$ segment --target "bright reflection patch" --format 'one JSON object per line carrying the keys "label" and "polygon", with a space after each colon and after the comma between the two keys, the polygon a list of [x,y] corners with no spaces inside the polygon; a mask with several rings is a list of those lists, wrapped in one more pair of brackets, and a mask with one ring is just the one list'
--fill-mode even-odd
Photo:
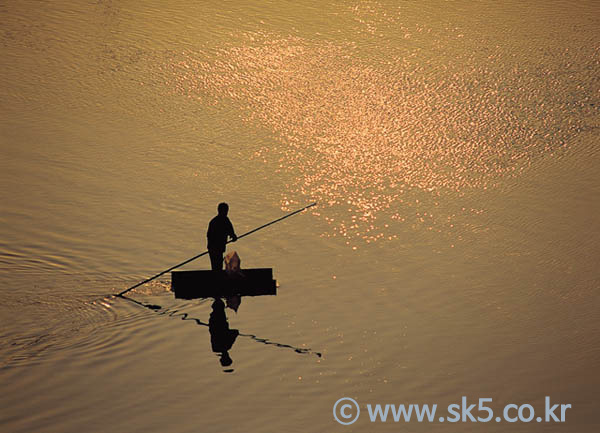
{"label": "bright reflection patch", "polygon": [[[566,118],[560,110],[566,107],[564,83],[553,69],[531,71],[510,60],[500,51],[473,54],[465,52],[463,58],[441,60],[434,55],[445,50],[436,38],[429,55],[422,55],[419,48],[394,50],[386,57],[366,58],[354,43],[314,41],[292,36],[280,37],[270,34],[246,34],[244,45],[222,48],[212,61],[199,61],[207,56],[185,53],[168,65],[177,93],[215,105],[225,99],[232,101],[244,112],[244,120],[268,128],[278,138],[278,144],[264,149],[257,156],[277,161],[280,169],[291,170],[299,177],[282,199],[282,207],[291,207],[308,200],[320,202],[319,214],[333,227],[329,234],[370,242],[380,239],[393,239],[397,230],[389,230],[390,224],[411,223],[439,232],[451,230],[456,212],[481,213],[483,209],[461,208],[440,212],[438,204],[446,198],[450,201],[469,191],[494,187],[498,182],[527,168],[537,156],[551,153],[564,146],[567,138],[583,126],[575,117]],[[417,27],[402,35],[427,33],[427,29]],[[364,16],[357,10],[357,20]],[[452,34],[455,41],[461,34]]]}

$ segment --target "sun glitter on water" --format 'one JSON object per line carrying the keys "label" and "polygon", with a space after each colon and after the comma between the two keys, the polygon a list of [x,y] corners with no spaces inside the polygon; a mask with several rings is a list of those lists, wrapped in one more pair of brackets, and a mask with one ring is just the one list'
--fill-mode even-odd
{"label": "sun glitter on water", "polygon": [[[463,58],[449,59],[443,70],[432,69],[430,60],[416,49],[390,53],[386,58],[364,59],[353,42],[340,43],[309,40],[294,36],[281,37],[271,34],[245,34],[246,44],[221,49],[213,61],[199,61],[192,52],[168,64],[176,93],[216,104],[225,99],[235,102],[243,113],[243,119],[270,130],[277,139],[277,144],[258,153],[258,157],[276,159],[281,170],[293,170],[297,177],[282,198],[283,208],[311,199],[320,202],[319,215],[332,226],[329,235],[369,241],[395,238],[396,224],[406,224],[442,233],[452,231],[457,213],[481,214],[483,209],[458,204],[448,205],[471,191],[492,188],[507,177],[517,175],[541,155],[549,154],[564,146],[569,136],[583,127],[580,122],[563,120],[556,112],[567,103],[561,96],[539,102],[542,94],[563,95],[565,83],[553,77],[553,69],[548,69],[551,78],[537,84],[534,74],[507,60],[501,51],[488,55],[462,53]],[[441,52],[449,48],[437,39],[427,49]],[[461,35],[451,34],[446,42],[449,46]],[[547,85],[555,88],[557,92],[547,92]]]}

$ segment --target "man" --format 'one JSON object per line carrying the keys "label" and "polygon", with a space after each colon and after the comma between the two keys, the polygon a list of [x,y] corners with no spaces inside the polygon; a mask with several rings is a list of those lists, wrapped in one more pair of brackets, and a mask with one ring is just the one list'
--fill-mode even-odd
{"label": "man", "polygon": [[218,206],[218,215],[213,218],[209,224],[207,233],[208,245],[208,249],[211,262],[211,266],[212,270],[223,270],[223,255],[227,241],[228,235],[234,242],[238,240],[231,222],[227,216],[229,208],[228,203],[220,203]]}

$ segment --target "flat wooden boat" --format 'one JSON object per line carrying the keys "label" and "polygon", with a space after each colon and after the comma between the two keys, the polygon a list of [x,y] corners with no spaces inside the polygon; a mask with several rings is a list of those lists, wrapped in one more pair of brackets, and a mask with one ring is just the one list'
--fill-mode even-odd
{"label": "flat wooden boat", "polygon": [[243,269],[239,271],[217,271],[205,270],[175,271],[171,272],[172,284],[171,288],[177,299],[188,299],[235,296],[247,296],[276,295],[276,282],[273,278],[272,268],[256,268],[254,269]]}

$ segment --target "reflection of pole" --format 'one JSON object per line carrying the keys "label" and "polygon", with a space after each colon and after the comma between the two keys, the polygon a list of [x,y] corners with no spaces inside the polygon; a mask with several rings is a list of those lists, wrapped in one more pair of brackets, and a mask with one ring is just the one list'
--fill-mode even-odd
{"label": "reflection of pole", "polygon": [[[207,254],[208,254],[208,250],[204,252],[184,261],[165,270],[149,278],[144,280],[117,294],[119,297],[132,290],[161,276],[198,258]],[[254,229],[239,236],[237,239],[240,239],[266,227],[303,211],[311,207],[316,205],[318,203],[315,202],[300,209],[285,215],[275,220]],[[226,242],[230,243],[231,241]]]}
{"label": "reflection of pole", "polygon": [[[198,325],[205,326],[210,328],[210,324],[203,322],[199,319],[189,316],[189,314],[178,310],[169,311],[166,309],[162,311],[162,307],[158,305],[146,304],[135,300],[126,296],[121,296],[121,298],[134,303],[142,307],[154,310],[157,313],[161,315],[167,315],[171,317],[181,316],[181,320],[189,320],[193,321]],[[259,337],[253,334],[240,333],[237,335],[244,337],[248,337],[257,342],[267,345],[271,345],[282,348],[289,348],[300,354],[313,354],[320,358],[323,356],[320,352],[316,352],[309,348],[299,348],[286,344],[274,342],[268,339]],[[203,300],[208,302],[208,299]]]}
{"label": "reflection of pole", "polygon": [[250,334],[239,333],[239,336],[248,337],[260,343],[268,345],[273,345],[277,347],[293,349],[296,353],[303,354],[313,354],[320,358],[323,356],[320,352],[316,352],[309,348],[299,348],[289,345],[270,341],[270,340],[258,337],[256,335]]}

